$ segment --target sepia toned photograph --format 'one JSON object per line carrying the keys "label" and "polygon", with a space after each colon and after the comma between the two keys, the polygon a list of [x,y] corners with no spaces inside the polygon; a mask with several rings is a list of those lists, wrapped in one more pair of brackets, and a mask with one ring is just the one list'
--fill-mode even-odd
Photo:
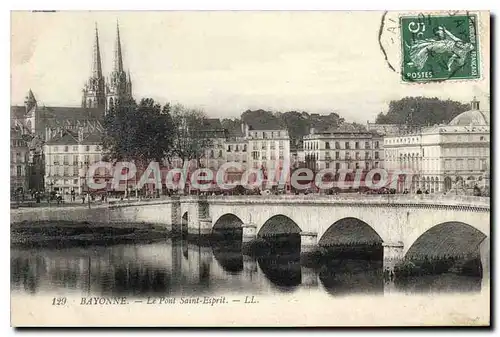
{"label": "sepia toned photograph", "polygon": [[490,204],[490,13],[486,11],[11,11],[10,199],[10,291],[12,327],[118,326],[123,327],[313,327],[490,326]]}

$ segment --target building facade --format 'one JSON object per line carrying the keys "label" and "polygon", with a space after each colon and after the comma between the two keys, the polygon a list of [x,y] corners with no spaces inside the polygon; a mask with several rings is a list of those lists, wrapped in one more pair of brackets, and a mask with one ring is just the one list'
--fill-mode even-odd
{"label": "building facade", "polygon": [[332,130],[321,132],[317,132],[312,128],[309,134],[304,137],[304,154],[305,166],[313,170],[319,170],[328,168],[337,170],[355,170],[359,169],[368,170],[374,168],[384,168],[383,137],[375,132],[371,132],[357,128],[349,124],[344,124],[337,128]]}
{"label": "building facade", "polygon": [[266,129],[254,128],[247,124],[245,130],[245,136],[248,141],[248,168],[261,169],[259,168],[278,170],[284,168],[289,167],[290,163],[290,138],[286,129]]}
{"label": "building facade", "polygon": [[11,156],[10,169],[11,192],[11,196],[13,196],[17,193],[24,193],[28,191],[29,187],[29,175],[30,171],[28,162],[29,158],[29,149],[27,141],[23,137],[23,131],[18,127],[11,128],[10,151]]}
{"label": "building facade", "polygon": [[84,193],[87,185],[86,179],[86,175],[89,168],[92,164],[101,161],[103,155],[100,137],[102,130],[92,130],[88,128],[80,128],[78,132],[64,131],[53,135],[44,145],[45,161],[45,190],[58,192],[64,195],[68,195],[73,191],[77,194]]}
{"label": "building facade", "polygon": [[455,191],[454,193],[464,193],[476,186],[489,189],[490,153],[490,139],[489,110],[480,110],[479,101],[474,99],[471,104],[471,110],[458,115],[448,125],[437,125],[423,129],[419,132],[405,135],[384,137],[384,147],[386,162],[386,168],[391,170],[405,169],[415,172],[410,186],[412,191],[420,190],[432,193]]}

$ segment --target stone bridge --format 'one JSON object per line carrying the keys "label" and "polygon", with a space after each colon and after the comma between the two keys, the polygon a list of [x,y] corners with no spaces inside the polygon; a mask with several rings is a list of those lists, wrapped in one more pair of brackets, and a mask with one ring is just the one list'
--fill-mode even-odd
{"label": "stone bridge", "polygon": [[485,258],[489,256],[490,216],[490,198],[451,196],[438,197],[427,195],[383,195],[369,196],[361,195],[339,196],[286,196],[196,197],[183,197],[172,204],[172,223],[187,226],[189,234],[208,234],[218,228],[243,228],[243,242],[248,242],[258,237],[275,234],[297,233],[301,235],[301,252],[306,253],[314,250],[317,246],[356,243],[381,243],[384,248],[384,265],[391,269],[395,262],[409,255],[447,255],[474,253],[480,245],[483,265],[486,263]]}
{"label": "stone bridge", "polygon": [[142,222],[156,224],[174,230],[186,227],[190,235],[206,235],[219,228],[241,228],[243,241],[248,242],[258,237],[276,234],[294,233],[301,236],[301,252],[305,253],[313,251],[319,246],[359,243],[378,243],[383,246],[384,265],[391,269],[397,261],[405,257],[422,254],[427,255],[456,255],[474,253],[479,249],[484,273],[489,274],[490,234],[490,199],[478,197],[422,195],[339,195],[329,196],[307,195],[255,196],[207,197],[189,196],[97,207],[90,209],[82,207],[16,210],[11,211],[11,224],[44,220],[53,221],[64,220],[113,223],[133,223]]}

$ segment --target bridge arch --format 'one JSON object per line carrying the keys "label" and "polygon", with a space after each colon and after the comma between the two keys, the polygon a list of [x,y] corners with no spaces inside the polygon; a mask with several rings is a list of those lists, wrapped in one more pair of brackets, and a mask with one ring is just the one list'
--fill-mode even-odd
{"label": "bridge arch", "polygon": [[273,216],[266,221],[264,223],[260,229],[257,234],[258,237],[262,237],[275,235],[290,234],[299,234],[303,231],[296,222],[287,216],[280,214]]}
{"label": "bridge arch", "polygon": [[[451,209],[447,210],[436,210],[424,216],[417,216],[411,217],[407,226],[407,230],[403,234],[402,240],[403,244],[403,250],[402,255],[405,256],[409,250],[418,239],[427,232],[431,230],[435,227],[447,223],[459,223],[465,226],[471,227],[484,235],[484,237],[489,237],[490,233],[490,223],[489,216],[485,217],[486,212],[482,210],[472,210],[465,212],[461,212],[457,215],[457,209]],[[459,228],[455,225],[458,229],[455,231],[447,229],[451,235],[457,235],[460,233],[468,233],[466,230],[459,226]]]}
{"label": "bridge arch", "polygon": [[222,215],[215,221],[215,222],[212,229],[214,230],[223,229],[234,229],[241,228],[241,227],[244,223],[237,215],[230,213],[226,213]]}
{"label": "bridge arch", "polygon": [[422,233],[406,247],[404,252],[405,258],[415,258],[425,256],[457,256],[477,253],[481,242],[488,237],[486,233],[476,227],[461,221],[447,221],[435,225],[429,228]]}
{"label": "bridge arch", "polygon": [[353,244],[382,244],[383,240],[379,233],[366,222],[354,217],[345,217],[334,222],[324,233],[320,238],[318,242],[319,246],[327,246]]}

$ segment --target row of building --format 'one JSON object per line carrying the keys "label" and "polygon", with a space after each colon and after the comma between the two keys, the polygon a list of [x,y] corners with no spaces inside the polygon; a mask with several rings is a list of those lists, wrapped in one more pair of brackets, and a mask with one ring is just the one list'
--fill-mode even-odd
{"label": "row of building", "polygon": [[[311,128],[309,134],[292,144],[287,130],[276,117],[265,122],[245,120],[237,130],[225,130],[219,119],[208,119],[205,126],[212,139],[211,145],[205,151],[202,165],[214,169],[227,162],[237,162],[244,168],[279,169],[289,165],[293,168],[304,167],[317,171],[324,169],[338,169],[366,170],[382,168],[389,170],[410,169],[415,173],[411,187],[414,191],[419,188],[431,192],[445,192],[459,185],[485,185],[485,179],[489,181],[490,155],[490,129],[489,110],[480,109],[479,101],[475,99],[471,102],[471,109],[454,118],[450,123],[411,130],[404,129],[397,125],[386,125],[369,123],[365,126],[347,123],[333,127]],[[108,81],[103,77],[97,28],[92,53],[91,75],[84,86],[80,107],[47,107],[39,105],[32,91],[28,92],[24,106],[11,106],[11,192],[28,191],[58,191],[64,193],[83,193],[85,189],[85,176],[90,165],[103,159],[104,155],[101,143],[103,117],[118,99],[132,98],[132,80],[124,70],[119,28],[117,28],[113,67]],[[174,158],[172,165],[180,166],[183,160]]]}

